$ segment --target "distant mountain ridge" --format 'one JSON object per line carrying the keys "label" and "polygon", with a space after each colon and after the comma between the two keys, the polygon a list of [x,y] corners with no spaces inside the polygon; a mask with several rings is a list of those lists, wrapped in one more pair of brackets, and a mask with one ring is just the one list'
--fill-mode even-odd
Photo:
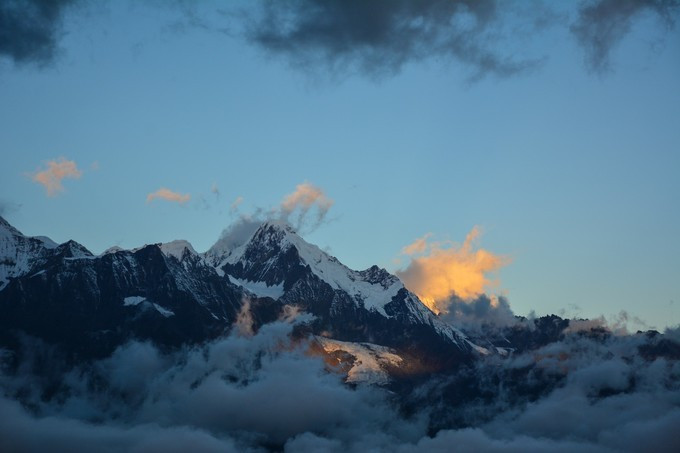
{"label": "distant mountain ridge", "polygon": [[314,314],[315,319],[307,328],[307,333],[343,342],[367,343],[400,350],[422,358],[431,365],[451,366],[473,360],[476,348],[463,332],[444,323],[394,276],[374,265],[363,271],[351,270],[317,247],[306,242],[284,221],[266,221],[242,244],[227,249],[219,242],[204,254],[197,253],[187,241],[153,244],[130,250],[112,248],[96,256],[74,240],[58,245],[46,238],[26,237],[4,220],[0,218],[0,261],[2,265],[0,301],[2,337],[9,344],[18,331],[62,345],[79,354],[103,356],[130,339],[150,340],[169,347],[204,341],[229,332],[247,299],[256,326],[276,319],[288,305]]}
{"label": "distant mountain ridge", "polygon": [[103,358],[131,340],[149,341],[168,349],[206,342],[230,332],[245,309],[254,329],[285,316],[291,308],[313,314],[313,320],[297,327],[296,335],[311,339],[310,350],[343,365],[348,381],[387,382],[393,376],[417,376],[474,365],[478,358],[533,350],[563,338],[570,321],[553,315],[467,333],[444,322],[428,308],[393,275],[376,266],[360,271],[351,270],[332,256],[301,238],[291,226],[281,221],[264,221],[239,242],[221,239],[205,253],[197,253],[189,242],[180,240],[126,250],[114,247],[97,256],[73,240],[58,245],[48,238],[26,236],[0,218],[0,346],[19,352],[23,335],[32,336],[59,347],[75,358]]}

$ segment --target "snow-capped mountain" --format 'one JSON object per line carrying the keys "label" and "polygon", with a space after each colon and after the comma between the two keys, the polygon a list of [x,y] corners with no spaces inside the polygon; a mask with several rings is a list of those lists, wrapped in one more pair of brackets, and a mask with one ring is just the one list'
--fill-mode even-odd
{"label": "snow-capped mountain", "polygon": [[205,253],[197,253],[189,242],[181,240],[145,246],[130,250],[113,247],[96,256],[74,240],[58,245],[45,237],[26,237],[0,217],[0,326],[4,343],[13,341],[13,332],[24,332],[51,342],[62,343],[77,353],[104,355],[131,338],[146,339],[169,346],[205,341],[230,331],[246,301],[255,328],[279,318],[291,306],[314,315],[314,320],[300,329],[299,335],[314,335],[320,343],[353,356],[358,350],[364,358],[388,350],[416,370],[428,371],[449,368],[473,361],[479,355],[502,353],[544,343],[543,337],[553,339],[560,335],[562,324],[552,329],[526,329],[519,327],[502,332],[477,333],[472,337],[442,321],[393,275],[376,266],[360,271],[352,270],[324,251],[301,238],[290,225],[281,221],[265,221],[238,241],[223,237]]}
{"label": "snow-capped mountain", "polygon": [[376,266],[360,271],[350,269],[316,246],[305,242],[287,223],[280,221],[266,221],[242,244],[225,248],[220,240],[204,256],[218,271],[257,296],[272,297],[285,304],[301,305],[304,309],[328,321],[325,326],[333,334],[351,341],[364,341],[364,326],[357,326],[353,334],[351,325],[357,317],[365,319],[374,318],[377,323],[396,329],[393,333],[384,330],[370,332],[371,341],[386,341],[395,345],[401,343],[394,338],[394,333],[404,334],[404,329],[426,328],[467,352],[471,346],[463,333],[449,325],[443,323],[412,293],[408,291],[397,277]]}
{"label": "snow-capped mountain", "polygon": [[246,300],[255,326],[276,320],[287,307],[294,306],[316,316],[303,333],[338,341],[373,344],[377,348],[393,348],[423,360],[423,367],[450,366],[473,359],[475,347],[462,332],[442,322],[394,276],[375,266],[363,271],[351,270],[317,247],[306,242],[286,223],[275,221],[264,222],[241,244],[227,244],[221,239],[206,253],[199,255],[187,241],[148,245],[132,250],[112,248],[96,256],[74,240],[58,245],[48,239],[26,237],[2,219],[0,226],[1,275],[0,308],[4,313],[0,322],[5,343],[13,332],[21,331],[48,341],[61,343],[78,352],[96,355],[108,354],[118,345],[132,338],[148,339],[169,346],[207,340],[230,330]]}
{"label": "snow-capped mountain", "polygon": [[220,334],[229,328],[241,306],[242,290],[221,277],[189,245],[178,243],[148,245],[134,250],[110,250],[96,257],[81,245],[71,240],[58,246],[46,240],[26,237],[2,219],[0,231],[0,247],[5,278],[0,295],[0,332],[4,343],[12,343],[18,331],[63,345],[74,352],[95,356],[109,354],[113,349],[131,338],[147,339],[170,346],[202,341]]}
{"label": "snow-capped mountain", "polygon": [[298,325],[294,335],[310,339],[310,353],[322,354],[330,368],[345,373],[348,383],[363,381],[384,384],[398,378],[392,385],[410,389],[410,382],[438,371],[465,369],[483,356],[507,357],[536,349],[563,339],[570,321],[552,315],[501,327],[488,326],[470,336],[444,322],[403,286],[399,279],[376,265],[362,271],[351,270],[332,256],[303,240],[288,224],[276,221],[263,222],[237,242],[224,237],[202,255],[186,241],[146,245],[129,251],[114,247],[97,256],[73,240],[59,245],[46,238],[25,236],[0,217],[0,314],[0,346],[20,354],[22,339],[26,334],[61,348],[73,357],[105,357],[130,340],[148,340],[166,349],[202,343],[230,332],[243,318],[252,323],[252,330],[286,316],[292,309],[313,314],[311,321]]}
{"label": "snow-capped mountain", "polygon": [[29,237],[25,236],[0,216],[0,290],[5,287],[10,278],[18,277],[27,273],[33,268],[44,262],[53,252],[58,245],[53,241],[46,237]]}

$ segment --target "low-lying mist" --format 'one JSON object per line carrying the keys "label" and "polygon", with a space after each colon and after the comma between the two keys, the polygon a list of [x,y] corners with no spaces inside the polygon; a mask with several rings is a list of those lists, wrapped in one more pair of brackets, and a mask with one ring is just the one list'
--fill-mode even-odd
{"label": "low-lying mist", "polygon": [[321,358],[310,355],[305,342],[291,339],[294,327],[310,321],[310,315],[298,314],[266,325],[250,336],[236,328],[227,336],[198,347],[188,347],[178,351],[162,351],[150,343],[133,341],[117,349],[109,358],[67,367],[68,360],[54,347],[24,336],[20,355],[4,351],[0,411],[0,449],[4,451],[67,451],[71,450],[126,451],[267,451],[449,451],[452,447],[464,451],[574,451],[650,450],[675,452],[680,444],[674,430],[680,425],[680,372],[678,331],[661,334],[614,335],[602,327],[565,333],[562,340],[523,354],[490,356],[455,374],[431,376],[407,392],[370,385],[346,385],[341,375],[328,370]]}

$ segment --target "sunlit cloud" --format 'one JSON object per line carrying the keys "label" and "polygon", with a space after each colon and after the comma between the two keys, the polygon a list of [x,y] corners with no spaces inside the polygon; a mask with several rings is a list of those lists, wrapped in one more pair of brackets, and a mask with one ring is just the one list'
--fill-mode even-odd
{"label": "sunlit cloud", "polygon": [[234,213],[235,212],[237,211],[240,205],[244,200],[245,199],[241,196],[238,196],[232,203],[230,206],[230,212]]}
{"label": "sunlit cloud", "polygon": [[252,337],[254,334],[254,321],[251,310],[251,304],[248,298],[244,297],[242,301],[242,306],[237,316],[234,326],[238,334],[243,337]]}
{"label": "sunlit cloud", "polygon": [[156,191],[147,195],[146,201],[147,203],[151,202],[156,199],[162,199],[167,201],[176,202],[182,204],[190,200],[190,194],[182,194],[178,193],[166,188],[161,188]]}
{"label": "sunlit cloud", "polygon": [[427,246],[427,239],[432,236],[432,233],[427,233],[422,237],[417,239],[412,243],[406,246],[402,250],[402,254],[407,255],[413,255],[422,253],[426,250]]}
{"label": "sunlit cloud", "polygon": [[[240,195],[230,204],[230,214],[238,214],[238,219],[222,232],[222,236],[215,247],[230,250],[244,243],[264,222],[273,220],[278,221],[282,220],[289,224],[299,233],[304,229],[304,233],[309,233],[319,227],[325,220],[328,212],[334,202],[326,196],[323,190],[309,183],[305,182],[296,186],[296,190],[285,196],[279,205],[266,209],[257,206],[251,213],[244,213],[239,211],[241,204],[246,200]],[[317,215],[309,222],[309,213]],[[291,223],[291,215],[295,217]]]}
{"label": "sunlit cloud", "polygon": [[79,179],[83,173],[77,168],[77,164],[73,161],[60,157],[59,159],[46,162],[48,168],[44,170],[36,172],[30,175],[32,180],[37,183],[42,185],[46,190],[48,196],[53,197],[64,190],[62,183],[63,178]]}
{"label": "sunlit cloud", "polygon": [[475,248],[481,230],[475,226],[460,246],[449,242],[429,242],[429,233],[403,248],[401,253],[411,256],[411,262],[405,269],[395,272],[407,288],[417,294],[422,301],[436,313],[446,313],[451,302],[450,298],[455,295],[463,299],[471,299],[481,294],[494,283],[487,274],[497,270],[510,262],[508,257],[496,255],[486,250]]}
{"label": "sunlit cloud", "polygon": [[322,189],[307,182],[295,186],[295,191],[287,195],[282,202],[280,208],[282,218],[286,220],[295,212],[298,211],[297,222],[298,230],[305,223],[308,213],[314,208],[316,208],[316,218],[314,223],[311,228],[319,226],[325,219],[328,212],[335,202],[327,196]]}

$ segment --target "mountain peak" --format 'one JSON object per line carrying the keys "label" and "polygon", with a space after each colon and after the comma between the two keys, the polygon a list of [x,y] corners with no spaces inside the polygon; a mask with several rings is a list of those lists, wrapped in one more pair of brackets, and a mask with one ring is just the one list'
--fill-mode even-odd
{"label": "mountain peak", "polygon": [[259,229],[261,230],[266,229],[270,229],[283,231],[287,233],[298,234],[290,223],[285,220],[281,219],[268,219],[262,223]]}
{"label": "mountain peak", "polygon": [[55,250],[57,254],[63,257],[68,258],[89,258],[94,256],[86,247],[73,240],[69,240],[64,243],[59,245]]}
{"label": "mountain peak", "polygon": [[23,236],[23,234],[18,230],[14,227],[6,220],[1,216],[0,217],[0,232],[5,232],[6,234],[10,234],[13,236]]}
{"label": "mountain peak", "polygon": [[225,264],[237,262],[243,254],[246,248],[255,243],[265,243],[273,247],[277,245],[296,241],[285,241],[285,237],[292,237],[301,240],[292,226],[282,219],[255,220],[244,218],[223,232],[221,236],[215,243],[204,255],[208,262],[216,267],[221,267]]}
{"label": "mountain peak", "polygon": [[404,288],[400,280],[377,266],[373,266],[363,271],[355,271],[342,264],[338,259],[300,237],[288,223],[282,220],[269,220],[262,223],[245,243],[231,250],[214,264],[223,272],[243,281],[262,282],[269,286],[284,284],[284,288],[290,288],[301,276],[310,274],[327,284],[333,292],[337,290],[347,293],[356,303],[388,317],[384,307]]}
{"label": "mountain peak", "polygon": [[161,244],[160,247],[161,250],[165,256],[172,256],[181,261],[185,254],[187,253],[191,255],[197,255],[197,253],[189,242],[185,240],[175,240],[170,242]]}

